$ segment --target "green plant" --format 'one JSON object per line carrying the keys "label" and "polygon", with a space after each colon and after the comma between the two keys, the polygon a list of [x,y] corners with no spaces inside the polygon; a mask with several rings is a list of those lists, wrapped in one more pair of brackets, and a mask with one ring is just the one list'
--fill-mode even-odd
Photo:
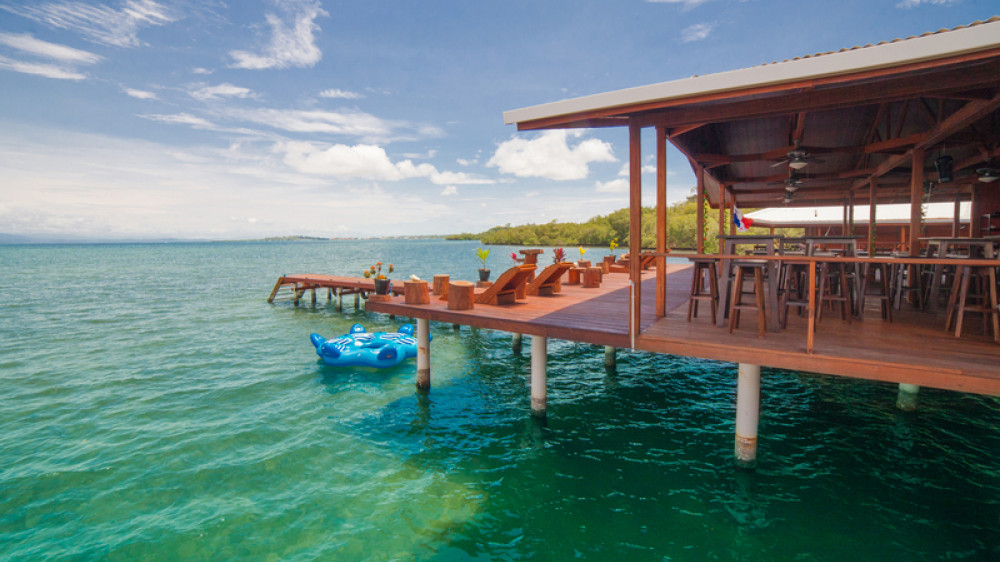
{"label": "green plant", "polygon": [[488,248],[484,250],[482,247],[476,249],[476,256],[482,261],[483,265],[482,269],[486,269],[486,261],[490,253],[490,249]]}
{"label": "green plant", "polygon": [[386,275],[382,273],[382,262],[378,262],[374,265],[371,265],[369,269],[364,271],[363,275],[365,278],[386,279],[387,274],[391,274],[394,270],[393,264],[389,264],[387,270]]}

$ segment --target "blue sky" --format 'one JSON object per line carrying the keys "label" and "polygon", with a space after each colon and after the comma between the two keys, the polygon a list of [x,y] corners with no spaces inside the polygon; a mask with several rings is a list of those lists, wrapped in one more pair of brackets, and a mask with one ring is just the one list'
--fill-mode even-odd
{"label": "blue sky", "polygon": [[[967,24],[1000,13],[995,1],[945,0],[844,0],[836,2],[701,0],[364,1],[298,0],[273,1],[161,0],[44,1],[0,0],[0,233],[135,239],[165,237],[231,239],[295,234],[330,237],[478,232],[498,224],[581,220],[627,206],[627,130],[520,133],[503,123],[503,111],[567,98],[739,68]],[[673,149],[669,153],[669,200],[683,199],[695,183],[686,162]],[[654,204],[652,173],[644,175],[644,203]],[[652,166],[652,136],[643,141]]]}

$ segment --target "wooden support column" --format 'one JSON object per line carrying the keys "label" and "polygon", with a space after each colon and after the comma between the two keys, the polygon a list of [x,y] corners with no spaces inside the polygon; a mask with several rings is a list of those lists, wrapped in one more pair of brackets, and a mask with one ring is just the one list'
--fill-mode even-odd
{"label": "wooden support column", "polygon": [[425,390],[429,390],[431,383],[430,354],[430,350],[429,319],[418,318],[416,323],[417,355],[417,378],[416,385],[418,389]]}
{"label": "wooden support column", "polygon": [[848,193],[848,224],[847,235],[853,236],[855,232],[854,223],[854,212],[855,208],[854,199],[854,194],[853,190]]}
{"label": "wooden support column", "polygon": [[[665,128],[657,125],[656,130],[657,169],[656,180],[656,251],[662,254],[667,251],[666,236],[667,228],[667,132]],[[656,289],[655,314],[658,319],[666,315],[666,263],[664,255],[656,258]]]}
{"label": "wooden support column", "polygon": [[869,230],[868,234],[869,244],[869,256],[874,256],[875,248],[877,240],[877,222],[876,218],[877,200],[877,178],[871,176],[869,183],[869,221],[868,225]]}
{"label": "wooden support column", "polygon": [[[718,228],[718,235],[722,236],[726,234],[725,226],[726,194],[724,186],[720,183],[719,190]],[[722,253],[723,249],[723,245],[720,240],[718,247],[718,253]]]}
{"label": "wooden support column", "polygon": [[641,128],[637,120],[631,119],[629,127],[630,220],[629,239],[630,308],[629,315],[629,332],[631,347],[635,349],[635,340],[640,328],[641,300],[641,265],[642,199],[641,195],[642,181],[641,177],[642,165],[641,142]]}
{"label": "wooden support column", "polygon": [[736,427],[735,436],[735,461],[738,466],[744,468],[754,468],[756,464],[758,428],[760,411],[760,366],[741,363],[738,366]]}
{"label": "wooden support column", "polygon": [[533,414],[542,417],[546,415],[547,404],[546,383],[547,355],[547,338],[543,336],[532,335],[531,364],[531,383],[530,387],[531,397],[531,409]]}
{"label": "wooden support column", "polygon": [[959,186],[956,190],[954,202],[954,211],[952,227],[952,237],[955,238],[959,237],[961,217],[960,213],[961,193],[961,187]]}
{"label": "wooden support column", "polygon": [[696,199],[697,203],[696,214],[696,249],[698,254],[705,254],[705,241],[704,237],[705,229],[705,219],[704,204],[705,198],[704,167],[695,165],[696,185]]}
{"label": "wooden support column", "polygon": [[921,224],[922,220],[921,213],[923,191],[924,175],[924,165],[925,153],[923,149],[914,149],[912,152],[912,169],[910,191],[911,198],[909,243],[910,249],[910,256],[918,256],[920,248],[919,238],[921,233]]}
{"label": "wooden support column", "polygon": [[979,182],[973,182],[970,186],[970,222],[969,237],[972,238],[978,237],[982,226],[980,220],[982,214],[982,203],[979,191]]}

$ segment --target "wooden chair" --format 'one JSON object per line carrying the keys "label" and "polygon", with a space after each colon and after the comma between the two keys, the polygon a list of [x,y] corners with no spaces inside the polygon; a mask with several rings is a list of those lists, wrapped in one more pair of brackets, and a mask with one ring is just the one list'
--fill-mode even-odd
{"label": "wooden chair", "polygon": [[540,273],[536,275],[535,279],[527,286],[527,295],[537,295],[548,296],[560,292],[559,281],[563,275],[573,267],[573,264],[568,262],[561,262],[547,267]]}
{"label": "wooden chair", "polygon": [[476,295],[475,302],[479,304],[488,304],[501,305],[515,302],[519,288],[523,287],[536,268],[534,265],[518,265],[508,269],[486,290]]}

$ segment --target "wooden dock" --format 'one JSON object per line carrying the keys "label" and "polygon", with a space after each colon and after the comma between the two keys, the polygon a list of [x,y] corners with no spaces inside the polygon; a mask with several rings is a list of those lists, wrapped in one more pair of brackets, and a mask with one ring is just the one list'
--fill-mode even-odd
{"label": "wooden dock", "polygon": [[[339,298],[345,295],[359,295],[365,297],[375,291],[374,280],[363,278],[345,277],[315,274],[297,274],[295,275],[283,275],[277,281],[267,301],[269,303],[285,298],[291,300],[297,304],[307,292],[311,292],[311,302],[316,303],[316,290],[326,289],[328,297],[336,294]],[[390,294],[399,295],[403,292],[402,283],[396,283],[390,289]],[[287,297],[283,296],[290,293]]]}
{"label": "wooden dock", "polygon": [[[787,329],[758,337],[752,312],[732,335],[712,323],[707,309],[689,323],[685,319],[692,272],[689,264],[668,264],[666,274],[666,316],[657,319],[654,312],[655,272],[643,272],[640,332],[633,347],[639,350],[849,377],[902,383],[974,393],[1000,396],[1000,346],[980,333],[978,322],[973,322],[959,339],[944,330],[944,316],[904,308],[896,313],[893,323],[884,322],[870,300],[865,320],[848,323],[831,314],[817,325],[814,353],[806,352],[806,319],[791,314]],[[429,320],[622,348],[632,347],[628,332],[628,275],[608,274],[598,289],[585,289],[578,285],[564,285],[561,293],[551,296],[536,296],[503,306],[477,304],[474,309],[462,311],[449,310],[445,302],[432,298],[430,305],[406,305],[401,297],[369,305],[367,310]]]}

